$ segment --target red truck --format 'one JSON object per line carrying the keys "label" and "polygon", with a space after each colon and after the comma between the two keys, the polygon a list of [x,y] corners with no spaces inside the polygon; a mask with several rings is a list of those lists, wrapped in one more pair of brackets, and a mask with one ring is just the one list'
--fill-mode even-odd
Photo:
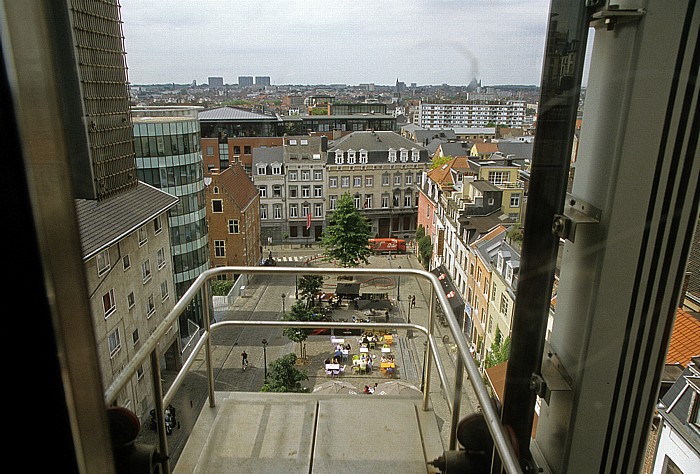
{"label": "red truck", "polygon": [[404,239],[388,238],[373,238],[368,241],[370,250],[376,254],[387,253],[406,253],[406,243]]}

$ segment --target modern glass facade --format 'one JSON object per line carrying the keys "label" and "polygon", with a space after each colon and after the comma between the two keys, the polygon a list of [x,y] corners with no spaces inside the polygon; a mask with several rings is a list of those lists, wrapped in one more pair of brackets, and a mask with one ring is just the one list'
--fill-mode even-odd
{"label": "modern glass facade", "polygon": [[[176,289],[178,298],[182,296],[200,273],[210,268],[209,259],[202,157],[200,148],[201,138],[198,116],[199,107],[144,107],[132,109],[137,172],[139,179],[178,197],[180,202],[170,211],[169,220]],[[188,317],[201,326],[201,311],[193,307]],[[186,321],[181,321],[181,331],[188,331]]]}

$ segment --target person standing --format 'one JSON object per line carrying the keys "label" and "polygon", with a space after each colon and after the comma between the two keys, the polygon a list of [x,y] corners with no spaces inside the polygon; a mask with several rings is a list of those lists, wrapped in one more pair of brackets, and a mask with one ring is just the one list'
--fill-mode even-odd
{"label": "person standing", "polygon": [[246,352],[244,350],[241,354],[242,360],[242,367],[245,371],[248,365],[248,356]]}

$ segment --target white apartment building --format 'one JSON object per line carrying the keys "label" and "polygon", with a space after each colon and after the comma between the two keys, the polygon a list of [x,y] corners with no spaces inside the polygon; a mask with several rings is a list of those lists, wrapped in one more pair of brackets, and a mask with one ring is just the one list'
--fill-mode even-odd
{"label": "white apartment building", "polygon": [[523,127],[525,123],[526,101],[511,100],[509,101],[464,103],[460,104],[447,103],[443,104],[427,103],[420,102],[418,109],[418,125],[427,129],[462,127],[486,127],[490,124],[514,128]]}

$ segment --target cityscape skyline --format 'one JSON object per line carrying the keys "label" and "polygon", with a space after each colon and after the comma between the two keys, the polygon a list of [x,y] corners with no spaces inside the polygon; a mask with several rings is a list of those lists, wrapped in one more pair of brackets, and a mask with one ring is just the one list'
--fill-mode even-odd
{"label": "cityscape skyline", "polygon": [[467,85],[475,78],[485,85],[536,85],[540,83],[549,4],[547,0],[520,0],[476,1],[468,9],[455,0],[415,0],[383,2],[382,6],[366,0],[328,4],[319,0],[297,2],[270,0],[263,12],[257,2],[250,0],[237,1],[234,8],[220,8],[221,2],[204,0],[195,4],[178,0],[159,0],[152,2],[122,0],[121,7],[130,82],[136,84],[205,83],[210,76],[224,77],[224,84],[236,84],[239,76],[270,76],[272,85],[315,84],[364,84],[393,85],[397,80],[418,85]]}

